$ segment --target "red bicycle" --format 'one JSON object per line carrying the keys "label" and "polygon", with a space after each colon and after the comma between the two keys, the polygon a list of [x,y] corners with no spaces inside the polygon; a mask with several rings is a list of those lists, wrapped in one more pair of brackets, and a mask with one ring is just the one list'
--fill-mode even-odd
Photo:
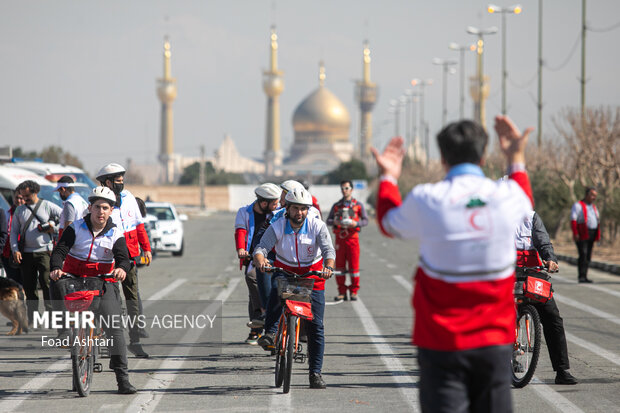
{"label": "red bicycle", "polygon": [[538,362],[542,341],[542,326],[539,314],[534,304],[544,303],[551,299],[553,292],[551,287],[550,276],[544,267],[517,267],[516,272],[517,279],[514,290],[517,313],[516,335],[513,349],[512,366],[512,383],[514,387],[519,388],[525,387],[533,377]]}
{"label": "red bicycle", "polygon": [[[307,358],[299,339],[300,335],[300,319],[312,320],[313,316],[311,308],[311,295],[315,279],[307,278],[312,275],[321,275],[322,271],[312,271],[299,275],[278,267],[265,268],[265,272],[277,272],[286,275],[277,279],[277,289],[281,302],[283,310],[279,320],[277,333],[275,337],[272,353],[276,355],[275,368],[275,384],[277,388],[283,386],[283,393],[288,393],[290,390],[293,362],[304,363]],[[341,273],[333,272],[336,276]]]}

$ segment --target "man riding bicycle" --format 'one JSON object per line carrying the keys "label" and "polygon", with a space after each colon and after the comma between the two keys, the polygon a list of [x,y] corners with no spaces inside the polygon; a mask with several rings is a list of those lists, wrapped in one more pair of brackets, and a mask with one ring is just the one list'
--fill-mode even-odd
{"label": "man riding bicycle", "polygon": [[[335,252],[329,232],[325,223],[319,219],[308,219],[308,210],[312,203],[311,195],[302,187],[289,191],[286,196],[286,219],[277,220],[267,229],[253,255],[255,266],[262,271],[271,266],[266,255],[275,247],[276,257],[274,265],[300,275],[310,271],[322,271],[322,277],[311,276],[315,281],[311,297],[312,320],[307,323],[309,370],[310,388],[324,389],[326,385],[322,378],[321,373],[325,343],[323,318],[325,306],[324,286],[325,280],[331,278],[335,257]],[[274,338],[277,328],[277,322],[282,311],[276,288],[271,290],[269,299],[265,327],[265,335],[259,339],[258,344],[265,348],[274,345]]]}
{"label": "man riding bicycle", "polygon": [[[63,275],[69,274],[79,277],[96,277],[103,274],[112,274],[103,287],[103,293],[97,315],[109,319],[121,317],[121,303],[119,283],[123,281],[131,266],[123,230],[117,227],[110,218],[117,197],[112,190],[106,187],[95,187],[89,197],[89,213],[84,218],[73,222],[63,233],[52,253],[50,279],[56,281]],[[115,371],[119,394],[136,394],[136,389],[129,381],[126,345],[122,327],[116,323],[110,323],[110,328],[104,328],[107,337],[111,338],[110,352],[111,356],[110,367]]]}

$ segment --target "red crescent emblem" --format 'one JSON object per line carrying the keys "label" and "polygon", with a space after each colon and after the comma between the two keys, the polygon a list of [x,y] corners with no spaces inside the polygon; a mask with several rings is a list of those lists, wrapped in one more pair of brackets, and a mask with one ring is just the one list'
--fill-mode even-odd
{"label": "red crescent emblem", "polygon": [[469,220],[470,225],[476,230],[479,231],[483,230],[483,228],[476,224],[476,218],[478,215],[480,211],[481,210],[477,210],[472,213]]}

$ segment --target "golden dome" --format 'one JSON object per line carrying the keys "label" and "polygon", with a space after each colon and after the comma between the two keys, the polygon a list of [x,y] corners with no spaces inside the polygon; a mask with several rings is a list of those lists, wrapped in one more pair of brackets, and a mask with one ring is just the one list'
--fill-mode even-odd
{"label": "golden dome", "polygon": [[351,120],[349,113],[344,105],[333,93],[322,85],[300,103],[294,112],[293,121],[293,126],[295,133],[295,140],[304,139],[308,135],[313,135],[313,141],[319,141],[323,140],[332,142],[336,140],[348,140]]}

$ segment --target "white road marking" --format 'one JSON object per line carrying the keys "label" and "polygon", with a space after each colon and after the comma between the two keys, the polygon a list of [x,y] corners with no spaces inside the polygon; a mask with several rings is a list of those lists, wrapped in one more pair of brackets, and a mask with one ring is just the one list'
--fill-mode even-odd
{"label": "white road marking", "polygon": [[535,377],[534,377],[530,384],[530,388],[534,390],[542,398],[558,411],[564,413],[584,413],[584,411],[575,405],[559,393],[554,390],[549,386],[545,384]]}
{"label": "white road marking", "polygon": [[145,309],[150,305],[152,301],[158,300],[165,296],[170,292],[186,282],[186,279],[177,279],[151,296],[145,300],[144,307]]}
{"label": "white road marking", "polygon": [[416,381],[409,375],[411,372],[405,368],[395,354],[391,347],[382,336],[381,332],[361,298],[356,301],[352,302],[352,306],[360,319],[367,334],[373,342],[382,361],[389,371],[393,374],[392,378],[398,384],[403,395],[413,412],[419,412],[419,400],[417,387],[412,389],[412,385],[417,385]]}
{"label": "white road marking", "polygon": [[577,337],[570,333],[566,332],[566,337],[568,341],[581,347],[619,366],[620,366],[620,356],[616,355],[616,354],[604,349],[601,347],[591,342],[584,339]]}
{"label": "white road marking", "polygon": [[399,283],[402,286],[410,293],[412,293],[413,289],[413,288],[412,284],[408,281],[401,275],[392,275],[393,279]]}
{"label": "white road marking", "polygon": [[[615,297],[620,298],[620,292],[608,289],[599,285],[593,284],[583,284],[582,287],[587,288],[601,292]],[[575,280],[560,276],[554,274],[551,278],[560,280],[563,282],[573,284],[579,283]]]}
{"label": "white road marking", "polygon": [[[182,367],[185,361],[184,357],[191,351],[188,345],[179,346],[172,350],[172,354],[179,354],[180,356],[166,358],[156,370],[163,373],[155,373],[144,387],[158,389],[155,391],[139,392],[139,395],[135,397],[130,405],[126,408],[126,412],[153,412],[164,395],[164,390],[168,388],[174,380],[177,373]],[[240,282],[241,278],[235,278],[230,280],[228,287],[219,293],[215,300],[225,302]],[[181,341],[185,344],[194,342],[199,338],[201,333],[200,329],[190,329],[183,337]],[[203,313],[208,314],[211,307],[218,304],[210,304]]]}
{"label": "white road marking", "polygon": [[610,322],[620,325],[620,318],[615,315],[599,310],[593,307],[575,300],[569,298],[562,295],[554,294],[554,298],[559,302],[566,305],[577,308],[581,311],[584,311]]}
{"label": "white road marking", "polygon": [[70,356],[67,355],[47,368],[45,372],[40,373],[17,390],[3,399],[0,403],[0,412],[6,412],[13,411],[26,400],[30,398],[36,391],[44,387],[60,373],[65,372],[70,366]]}
{"label": "white road marking", "polygon": [[292,412],[292,399],[291,392],[284,394],[281,392],[281,388],[274,390],[274,394],[271,398],[269,412]]}
{"label": "white road marking", "polygon": [[105,412],[118,411],[122,410],[123,406],[122,404],[102,404],[98,410],[100,412]]}

